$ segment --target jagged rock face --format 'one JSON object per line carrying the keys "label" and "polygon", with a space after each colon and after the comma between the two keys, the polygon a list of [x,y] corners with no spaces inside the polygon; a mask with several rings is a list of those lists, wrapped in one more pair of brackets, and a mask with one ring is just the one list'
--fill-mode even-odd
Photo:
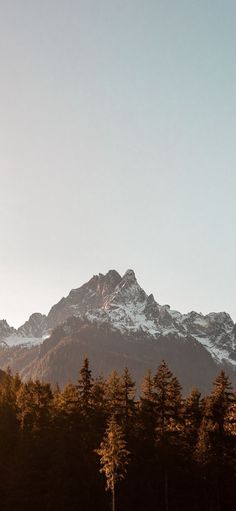
{"label": "jagged rock face", "polygon": [[116,286],[111,294],[105,296],[100,308],[94,309],[89,311],[86,316],[90,321],[102,323],[106,322],[114,328],[119,330],[124,333],[131,332],[146,332],[147,335],[154,335],[158,334],[159,330],[157,318],[159,314],[159,308],[151,294],[150,298],[139,285],[132,270],[128,270],[124,275]]}
{"label": "jagged rock face", "polygon": [[18,336],[26,337],[31,338],[29,337],[36,338],[41,338],[44,334],[47,329],[47,319],[46,315],[43,315],[39,313],[35,313],[30,316],[29,320],[24,323],[18,330],[17,332]]}
{"label": "jagged rock face", "polygon": [[123,333],[131,333],[140,332],[156,339],[161,335],[167,336],[171,334],[185,337],[192,336],[206,348],[216,360],[220,361],[224,359],[233,364],[235,360],[235,344],[236,340],[234,323],[227,313],[212,313],[205,315],[194,312],[183,315],[177,311],[172,311],[168,305],[161,306],[157,303],[152,295],[148,296],[138,283],[133,270],[128,270],[122,278],[116,271],[112,270],[105,275],[101,274],[92,278],[88,283],[78,289],[71,291],[68,297],[63,299],[52,308],[48,316],[48,327],[53,327],[72,316],[80,317],[84,316],[88,320],[97,324],[108,324],[112,329],[121,331]]}
{"label": "jagged rock face", "polygon": [[210,313],[206,315],[195,313],[197,312],[192,312],[185,315],[180,315],[179,319],[179,323],[183,326],[184,330],[190,334],[206,348],[216,360],[220,361],[224,359],[233,364],[235,364],[235,343],[236,339],[235,332],[235,326],[230,316],[226,313]]}
{"label": "jagged rock face", "polygon": [[[145,370],[148,363],[151,367],[163,358],[171,361],[173,371],[179,368],[179,357],[184,357],[180,365],[186,374],[188,364],[195,364],[203,383],[202,367],[209,376],[217,369],[226,369],[236,381],[236,327],[228,313],[212,313],[205,315],[193,311],[187,314],[172,310],[169,305],[158,305],[152,294],[148,296],[138,283],[133,270],[128,270],[123,277],[113,269],[105,275],[101,274],[95,276],[88,282],[79,288],[71,291],[68,296],[54,305],[47,316],[37,313],[32,315],[26,323],[17,330],[12,329],[5,321],[0,321],[0,337],[2,344],[0,352],[0,367],[6,368],[6,364],[20,371],[25,378],[37,376],[45,378],[49,377],[54,381],[59,373],[58,381],[63,383],[73,375],[78,363],[75,353],[91,352],[91,357],[95,356],[97,363],[100,355],[107,364],[108,371],[113,368],[114,356],[118,367],[125,361],[132,367]],[[85,331],[90,332],[93,346],[85,335]],[[106,343],[102,343],[101,332],[106,339]],[[194,384],[189,374],[189,383]],[[100,345],[95,339],[100,339]],[[109,346],[112,347],[112,355]],[[119,342],[119,346],[114,345]]]}
{"label": "jagged rock face", "polygon": [[172,317],[165,308],[158,305],[154,299],[153,295],[148,296],[138,283],[133,270],[128,270],[122,278],[115,270],[111,270],[105,275],[100,274],[94,277],[87,283],[78,289],[71,291],[67,298],[63,298],[59,303],[53,306],[48,316],[48,328],[52,328],[61,323],[71,316],[84,317],[93,322],[108,323],[113,329],[117,329],[123,332],[144,332],[149,335],[154,336],[160,334],[165,327],[172,327],[174,332],[179,330]]}
{"label": "jagged rock face", "polygon": [[71,290],[67,298],[62,298],[57,304],[53,306],[48,315],[48,328],[52,328],[72,316],[79,316],[94,309],[102,307],[106,297],[112,293],[121,280],[121,276],[114,270],[110,270],[106,275],[100,274],[95,276],[87,283],[77,289]]}
{"label": "jagged rock face", "polygon": [[13,334],[14,334],[15,330],[15,329],[9,326],[6,320],[0,320],[0,339],[4,339]]}

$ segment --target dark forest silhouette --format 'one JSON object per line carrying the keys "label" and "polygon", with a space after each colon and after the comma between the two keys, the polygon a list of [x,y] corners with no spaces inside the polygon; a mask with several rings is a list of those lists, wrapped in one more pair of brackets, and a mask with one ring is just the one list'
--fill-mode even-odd
{"label": "dark forest silhouette", "polygon": [[[116,511],[123,511],[230,511],[235,509],[236,495],[236,396],[226,375],[222,371],[215,381],[210,395],[202,396],[196,388],[187,397],[182,395],[181,386],[164,361],[153,375],[149,372],[145,377],[140,398],[136,398],[135,384],[127,368],[120,376],[114,370],[108,379],[93,378],[86,358],[79,374],[77,384],[69,384],[62,390],[38,381],[22,382],[18,375],[14,376],[9,371],[2,377],[0,385],[0,507],[2,511],[18,510],[31,511],[105,511],[111,509],[112,483],[116,483]],[[110,449],[108,458],[111,462],[111,443],[115,437],[123,452],[116,454],[120,465],[116,475],[111,472],[112,464],[105,470],[106,449]],[[110,482],[105,477],[110,474]]]}

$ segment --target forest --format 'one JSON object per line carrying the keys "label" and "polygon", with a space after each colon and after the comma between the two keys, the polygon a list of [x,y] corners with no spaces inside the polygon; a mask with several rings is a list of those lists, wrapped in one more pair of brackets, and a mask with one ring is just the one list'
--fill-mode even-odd
{"label": "forest", "polygon": [[144,377],[139,397],[132,377],[127,368],[120,375],[114,370],[108,378],[93,378],[88,359],[84,359],[76,384],[69,383],[62,389],[44,382],[34,381],[22,382],[18,375],[12,375],[10,369],[2,375],[0,385],[0,493],[1,511],[108,511],[112,509],[119,511],[227,511],[235,510],[236,494],[236,395],[227,376],[222,371],[213,382],[211,394],[203,397],[195,387],[187,397],[183,395],[180,383],[164,360],[153,374],[149,371]]}

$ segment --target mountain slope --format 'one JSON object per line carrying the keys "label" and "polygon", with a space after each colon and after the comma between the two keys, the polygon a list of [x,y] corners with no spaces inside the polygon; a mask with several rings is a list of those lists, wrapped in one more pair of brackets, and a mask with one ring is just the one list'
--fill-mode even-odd
{"label": "mountain slope", "polygon": [[25,324],[17,330],[12,329],[4,320],[0,322],[0,367],[4,368],[8,365],[21,373],[24,378],[37,377],[63,383],[76,377],[82,358],[88,354],[96,372],[102,371],[107,374],[113,367],[120,369],[127,365],[132,369],[138,381],[148,367],[154,368],[164,358],[169,362],[173,370],[181,379],[187,389],[194,384],[206,389],[215,373],[225,368],[236,384],[236,328],[228,313],[212,313],[205,315],[194,312],[184,314],[171,310],[168,305],[159,305],[152,295],[147,295],[138,283],[133,270],[128,270],[122,278],[115,270],[110,270],[106,275],[100,274],[95,276],[79,288],[73,290],[52,307],[47,316],[37,313],[33,314]]}

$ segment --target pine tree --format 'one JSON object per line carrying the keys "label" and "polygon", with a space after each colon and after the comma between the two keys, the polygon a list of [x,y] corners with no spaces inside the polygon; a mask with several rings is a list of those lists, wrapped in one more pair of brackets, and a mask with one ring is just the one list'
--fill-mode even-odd
{"label": "pine tree", "polygon": [[13,377],[10,370],[8,370],[3,376],[1,380],[0,387],[0,458],[3,465],[7,463],[14,451],[17,440],[18,423],[17,416],[18,409],[17,406],[17,392],[20,385],[21,384],[18,376]]}
{"label": "pine tree", "polygon": [[51,410],[53,399],[52,391],[50,385],[42,383],[38,380],[34,381],[31,380],[20,387],[17,396],[17,405],[19,409],[18,416],[21,429],[26,430],[38,431],[48,427],[51,415]]}
{"label": "pine tree", "polygon": [[212,463],[215,461],[214,458],[214,454],[212,450],[212,446],[211,442],[210,431],[209,423],[206,417],[203,417],[199,430],[197,442],[196,447],[194,454],[196,460],[200,463],[203,468],[207,467]]}
{"label": "pine tree", "polygon": [[135,403],[134,399],[135,397],[135,383],[132,379],[130,374],[128,368],[126,367],[121,377],[121,398],[122,396],[121,405],[121,412],[122,416],[121,419],[124,426],[124,430],[127,435],[130,431],[134,420],[135,412]]}
{"label": "pine tree", "polygon": [[118,371],[113,370],[106,383],[106,399],[108,410],[109,415],[112,416],[116,416],[117,419],[121,419],[122,413],[122,403],[123,399],[122,392],[122,384],[121,379],[117,372]]}
{"label": "pine tree", "polygon": [[224,473],[227,469],[230,458],[228,423],[229,412],[230,406],[233,401],[233,395],[230,381],[223,371],[217,377],[213,383],[213,391],[205,400],[203,419],[200,427],[198,440],[196,448],[196,454],[197,460],[202,464],[204,478],[211,480],[213,487],[211,491],[213,505],[219,511],[223,510],[224,477]]}
{"label": "pine tree", "polygon": [[182,417],[182,403],[181,386],[177,378],[173,376],[173,374],[168,367],[164,360],[159,367],[154,378],[154,395],[157,418],[156,426],[157,440],[161,441],[170,437],[170,433],[175,432],[180,430]]}
{"label": "pine tree", "polygon": [[232,399],[229,405],[226,415],[226,422],[225,427],[227,431],[231,436],[235,437],[236,435],[236,392],[234,392],[232,396]]}
{"label": "pine tree", "polygon": [[106,383],[103,377],[99,375],[94,381],[92,391],[92,400],[93,406],[95,410],[100,411],[103,415],[106,408]]}
{"label": "pine tree", "polygon": [[139,404],[139,425],[141,432],[141,436],[144,441],[149,443],[152,448],[155,441],[156,435],[156,420],[157,422],[156,413],[156,406],[154,388],[154,381],[151,370],[149,369],[143,381],[142,386],[142,391]]}
{"label": "pine tree", "polygon": [[80,375],[78,381],[77,387],[79,395],[80,404],[81,412],[86,416],[88,415],[91,410],[91,406],[92,388],[93,383],[91,373],[91,371],[89,367],[89,362],[88,358],[85,358],[82,366],[80,371]]}
{"label": "pine tree", "polygon": [[[211,394],[202,399],[199,391],[195,389],[183,400],[179,383],[164,361],[153,378],[150,370],[145,378],[140,400],[136,402],[134,384],[127,368],[120,377],[115,371],[106,382],[102,377],[93,380],[87,361],[82,368],[78,384],[69,384],[62,390],[37,381],[22,383],[18,375],[13,376],[10,371],[0,374],[0,490],[1,508],[5,511],[20,509],[26,511],[47,509],[61,511],[68,509],[93,509],[99,511],[107,508],[106,496],[98,469],[100,456],[100,470],[106,480],[106,487],[112,495],[113,505],[118,500],[121,509],[141,511],[169,510],[194,511],[235,511],[236,496],[236,393],[232,391],[228,377],[222,372],[216,377]],[[127,479],[126,474],[130,451],[132,452]],[[125,481],[119,490],[119,481],[125,477]]]}
{"label": "pine tree", "polygon": [[207,403],[209,403],[207,407],[206,412],[214,430],[217,431],[220,437],[224,436],[227,417],[229,407],[233,400],[232,386],[228,378],[222,370],[213,383],[214,388]]}
{"label": "pine tree", "polygon": [[190,453],[191,454],[195,448],[198,437],[198,434],[202,418],[202,408],[201,393],[194,387],[187,397],[184,403],[184,420],[185,436],[188,446]]}
{"label": "pine tree", "polygon": [[62,393],[58,388],[54,394],[54,409],[58,424],[65,423],[69,429],[73,429],[73,428],[78,421],[80,413],[79,412],[80,408],[79,407],[79,396],[77,386],[71,383],[67,384]]}
{"label": "pine tree", "polygon": [[148,369],[147,373],[144,378],[143,380],[142,387],[142,398],[143,402],[145,400],[149,402],[153,402],[154,387],[154,383],[151,369]]}
{"label": "pine tree", "polygon": [[105,436],[100,446],[96,451],[100,458],[101,467],[100,472],[105,474],[106,480],[106,489],[111,491],[112,495],[112,510],[115,511],[115,493],[117,482],[124,478],[126,474],[129,454],[130,454],[126,447],[126,443],[123,431],[121,427],[117,422],[114,415],[109,421]]}
{"label": "pine tree", "polygon": [[[92,391],[92,413],[93,431],[96,436],[100,438],[104,431],[106,423],[108,416],[108,412],[106,402],[106,383],[103,377],[99,375],[99,377],[95,379],[93,384]],[[95,443],[97,444],[99,440]]]}
{"label": "pine tree", "polygon": [[154,378],[154,392],[156,415],[156,443],[158,451],[158,456],[161,461],[164,478],[164,491],[165,511],[168,511],[169,507],[169,469],[170,465],[174,460],[176,456],[176,450],[179,446],[179,438],[183,431],[182,404],[181,386],[177,378],[173,376],[165,361],[162,361]]}

